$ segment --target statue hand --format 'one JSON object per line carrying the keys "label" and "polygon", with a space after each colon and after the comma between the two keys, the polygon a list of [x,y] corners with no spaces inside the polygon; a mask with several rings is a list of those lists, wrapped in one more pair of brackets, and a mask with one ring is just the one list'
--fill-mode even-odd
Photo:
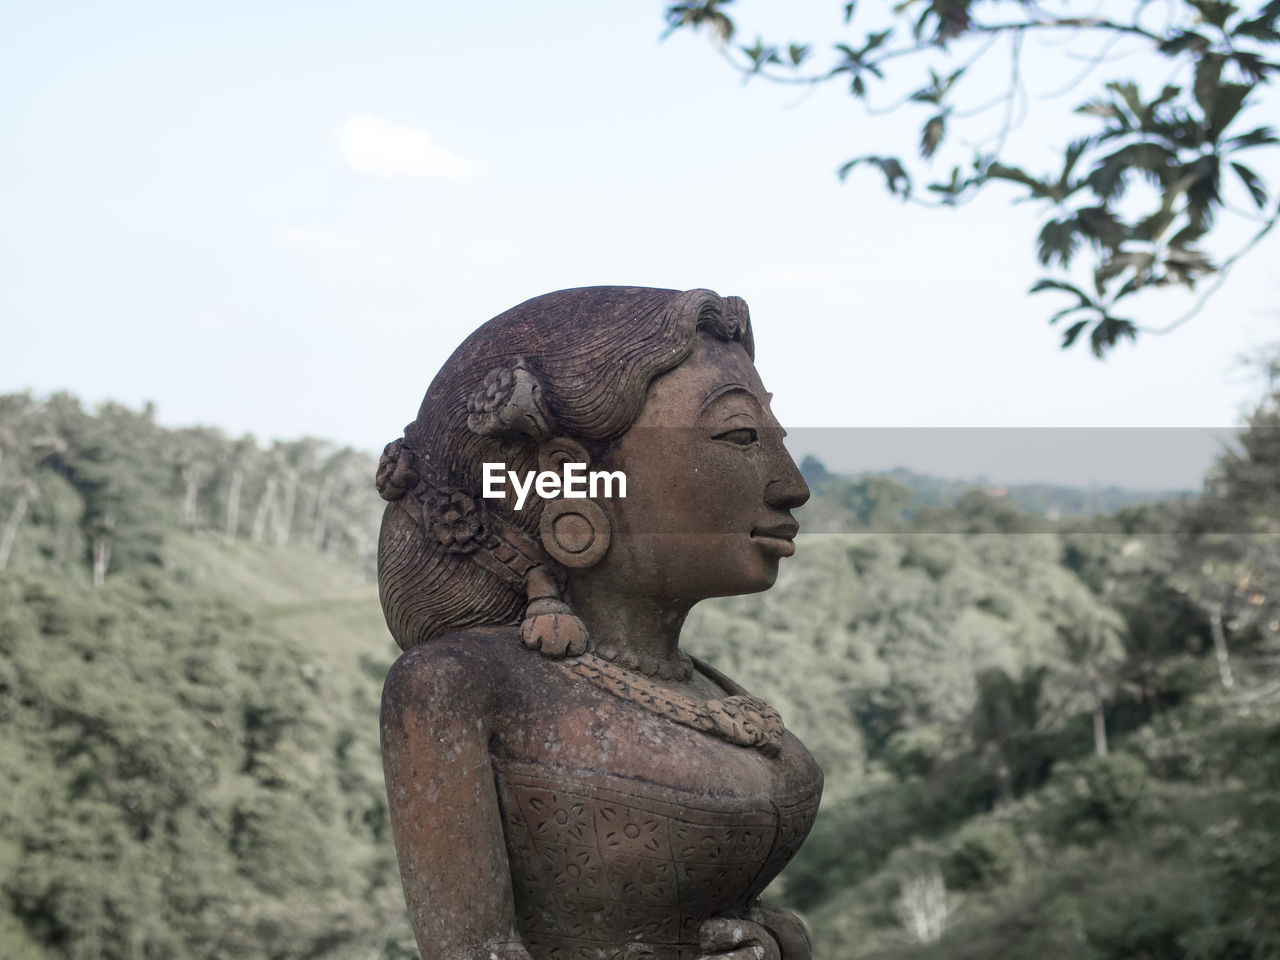
{"label": "statue hand", "polygon": [[704,953],[697,960],[784,960],[778,941],[761,925],[750,920],[727,917],[712,917],[702,923],[699,930],[699,945]]}
{"label": "statue hand", "polygon": [[485,955],[485,960],[524,960],[532,960],[532,956],[522,943],[515,942],[493,945]]}
{"label": "statue hand", "polygon": [[782,960],[812,960],[812,944],[807,930],[800,918],[792,912],[774,904],[763,901],[758,901],[747,913],[747,919],[765,928],[776,941],[780,949]]}

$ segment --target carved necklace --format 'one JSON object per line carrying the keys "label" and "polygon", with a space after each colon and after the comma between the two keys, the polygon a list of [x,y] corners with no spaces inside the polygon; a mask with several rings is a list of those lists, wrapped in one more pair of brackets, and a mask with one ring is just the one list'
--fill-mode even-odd
{"label": "carved necklace", "polygon": [[665,688],[596,654],[587,653],[579,656],[558,661],[560,666],[581,677],[598,688],[684,726],[704,732],[741,746],[755,747],[767,756],[777,756],[784,727],[779,713],[759,698],[746,693],[700,702],[679,692]]}
{"label": "carved necklace", "polygon": [[682,651],[677,650],[677,658],[674,662],[657,658],[647,654],[637,654],[631,650],[620,650],[612,644],[606,643],[592,650],[595,656],[615,663],[629,671],[638,672],[651,677],[682,682],[689,680],[693,672],[693,666],[690,657]]}

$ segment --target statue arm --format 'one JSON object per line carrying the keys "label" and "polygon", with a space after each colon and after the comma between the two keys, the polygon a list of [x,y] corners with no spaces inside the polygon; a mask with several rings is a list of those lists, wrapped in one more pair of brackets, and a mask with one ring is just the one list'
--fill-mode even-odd
{"label": "statue arm", "polygon": [[419,647],[400,659],[389,674],[384,689],[381,723],[383,759],[392,829],[411,922],[423,960],[490,960],[529,960],[515,927],[511,878],[488,747],[489,673],[456,646],[440,652]]}

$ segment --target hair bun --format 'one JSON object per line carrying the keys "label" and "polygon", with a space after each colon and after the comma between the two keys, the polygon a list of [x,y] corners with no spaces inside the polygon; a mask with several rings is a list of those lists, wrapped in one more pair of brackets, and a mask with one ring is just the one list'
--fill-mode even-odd
{"label": "hair bun", "polygon": [[378,492],[387,501],[397,501],[419,484],[420,478],[417,469],[416,458],[412,450],[405,446],[404,439],[400,438],[386,445],[378,463],[375,481]]}
{"label": "hair bun", "polygon": [[541,383],[523,358],[517,358],[511,365],[491,369],[467,403],[469,430],[481,436],[495,438],[527,437],[540,444],[552,435],[549,413],[544,400]]}

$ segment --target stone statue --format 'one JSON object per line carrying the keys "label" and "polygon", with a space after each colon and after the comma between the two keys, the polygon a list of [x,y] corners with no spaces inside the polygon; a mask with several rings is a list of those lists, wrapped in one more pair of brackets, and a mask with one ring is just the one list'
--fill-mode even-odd
{"label": "stone statue", "polygon": [[424,958],[526,960],[809,960],[809,939],[798,917],[757,897],[796,852],[812,824],[821,792],[822,772],[774,709],[678,646],[685,616],[699,599],[768,590],[782,560],[793,553],[797,526],[790,512],[809,498],[753,363],[753,340],[746,303],[705,291],[592,286],[539,296],[485,323],[456,350],[430,385],[416,418],[379,461],[378,488],[388,503],[379,540],[379,587],[388,626],[404,652],[387,677],[382,708],[382,748],[393,832],[411,921]]}

